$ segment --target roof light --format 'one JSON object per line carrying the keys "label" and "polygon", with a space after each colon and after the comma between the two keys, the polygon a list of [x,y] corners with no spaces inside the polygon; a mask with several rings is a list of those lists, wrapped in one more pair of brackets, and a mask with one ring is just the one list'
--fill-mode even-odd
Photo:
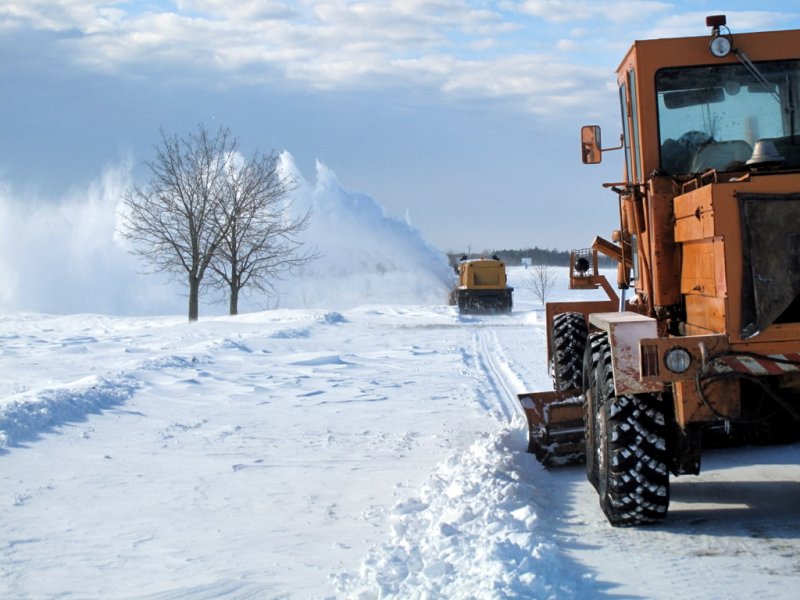
{"label": "roof light", "polygon": [[[725,15],[706,16],[706,25],[712,28],[712,38],[709,44],[710,51],[716,58],[724,58],[732,51],[732,41],[730,32],[726,26],[726,19]],[[726,33],[722,33],[723,27]]]}
{"label": "roof light", "polygon": [[723,58],[729,54],[732,48],[731,40],[726,36],[720,35],[711,39],[709,47],[712,54],[718,58]]}

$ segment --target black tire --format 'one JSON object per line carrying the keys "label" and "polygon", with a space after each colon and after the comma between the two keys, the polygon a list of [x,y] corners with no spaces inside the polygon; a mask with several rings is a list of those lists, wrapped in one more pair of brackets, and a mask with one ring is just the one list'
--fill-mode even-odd
{"label": "black tire", "polygon": [[552,343],[551,373],[555,390],[566,390],[576,388],[582,388],[583,380],[583,359],[588,333],[588,329],[583,313],[565,312],[554,316],[551,335]]}
{"label": "black tire", "polygon": [[599,448],[596,421],[597,409],[597,403],[602,396],[597,387],[598,376],[597,369],[604,352],[610,352],[608,345],[607,332],[596,332],[589,335],[586,345],[583,363],[583,388],[584,392],[583,405],[585,448],[585,463],[587,479],[597,491],[599,482],[597,453]]}
{"label": "black tire", "polygon": [[509,291],[506,296],[504,301],[504,305],[503,312],[507,313],[511,313],[513,309],[513,298],[512,293],[513,292]]}
{"label": "black tire", "polygon": [[457,289],[452,289],[454,290],[451,290],[448,296],[448,305],[451,306],[457,306],[458,304],[458,293]]}
{"label": "black tire", "polygon": [[460,313],[464,314],[468,314],[470,311],[470,304],[468,294],[460,289],[456,296],[457,303],[458,307]]}
{"label": "black tire", "polygon": [[597,369],[598,380],[596,387],[599,395],[595,413],[597,449],[598,492],[600,505],[608,520],[613,526],[638,525],[658,522],[666,518],[669,502],[669,475],[667,467],[666,428],[662,396],[658,394],[615,395],[610,355],[604,348]]}

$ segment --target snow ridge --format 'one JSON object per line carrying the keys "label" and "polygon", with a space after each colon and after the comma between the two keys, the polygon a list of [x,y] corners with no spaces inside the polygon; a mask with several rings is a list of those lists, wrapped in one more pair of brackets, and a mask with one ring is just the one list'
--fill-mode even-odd
{"label": "snow ridge", "polygon": [[537,517],[537,489],[534,478],[524,478],[520,473],[531,469],[530,458],[514,448],[511,438],[514,432],[506,429],[497,434],[487,435],[475,442],[463,455],[451,457],[437,467],[418,495],[396,504],[390,516],[391,537],[389,542],[372,549],[363,563],[358,577],[338,576],[341,591],[360,600],[399,598],[576,598],[577,592],[561,573],[563,561],[560,551],[549,539],[548,527]]}
{"label": "snow ridge", "polygon": [[44,390],[39,392],[32,398],[25,394],[0,406],[0,449],[14,445],[25,439],[32,439],[42,432],[64,423],[84,420],[86,415],[117,406],[127,401],[139,386],[138,382],[129,376],[121,375],[116,378],[110,379],[94,376],[85,377],[63,387]]}

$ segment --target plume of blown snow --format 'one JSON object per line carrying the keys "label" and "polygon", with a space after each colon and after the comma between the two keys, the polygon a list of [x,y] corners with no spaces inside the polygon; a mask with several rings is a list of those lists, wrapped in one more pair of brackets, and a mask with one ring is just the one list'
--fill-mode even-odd
{"label": "plume of blown snow", "polygon": [[[126,315],[181,314],[186,310],[186,288],[181,278],[172,280],[164,274],[147,273],[148,266],[130,253],[129,243],[118,235],[123,195],[131,186],[132,161],[124,161],[119,165],[107,167],[95,182],[57,198],[42,198],[19,194],[0,181],[0,305],[0,312],[95,313]],[[303,234],[303,241],[321,257],[278,284],[278,297],[246,296],[239,308],[245,311],[274,307],[289,308],[346,308],[370,303],[443,304],[453,278],[445,255],[425,242],[420,233],[404,221],[388,217],[381,206],[371,197],[344,190],[331,170],[318,163],[315,184],[305,181],[288,151],[281,155],[280,169],[299,183],[288,202],[296,216],[312,209],[311,225]],[[227,307],[225,294],[201,296],[201,315],[226,313]]]}
{"label": "plume of blown snow", "polygon": [[284,307],[309,308],[327,307],[340,309],[367,304],[444,304],[453,281],[453,272],[446,255],[426,242],[420,233],[405,220],[388,216],[382,206],[370,196],[345,190],[332,170],[318,162],[316,166],[316,181],[312,184],[303,178],[289,152],[281,154],[280,167],[284,175],[292,178],[298,183],[291,196],[292,210],[300,214],[310,209],[312,213],[310,225],[301,238],[308,248],[314,248],[320,257],[307,264],[279,286],[279,304]]}
{"label": "plume of blown snow", "polygon": [[98,178],[85,188],[76,188],[59,198],[42,198],[29,193],[20,194],[5,186],[0,186],[0,282],[0,310],[10,312],[149,314],[180,311],[183,301],[166,285],[163,277],[141,275],[139,271],[143,266],[131,255],[118,234],[119,209],[122,196],[131,183],[131,161],[124,161],[118,165],[106,167]]}

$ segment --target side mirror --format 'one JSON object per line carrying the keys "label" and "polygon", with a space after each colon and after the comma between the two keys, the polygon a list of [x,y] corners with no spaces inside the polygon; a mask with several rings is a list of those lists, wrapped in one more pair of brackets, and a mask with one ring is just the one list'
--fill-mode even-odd
{"label": "side mirror", "polygon": [[601,132],[601,128],[596,125],[590,125],[581,127],[581,139],[582,161],[585,164],[599,164],[602,159]]}

